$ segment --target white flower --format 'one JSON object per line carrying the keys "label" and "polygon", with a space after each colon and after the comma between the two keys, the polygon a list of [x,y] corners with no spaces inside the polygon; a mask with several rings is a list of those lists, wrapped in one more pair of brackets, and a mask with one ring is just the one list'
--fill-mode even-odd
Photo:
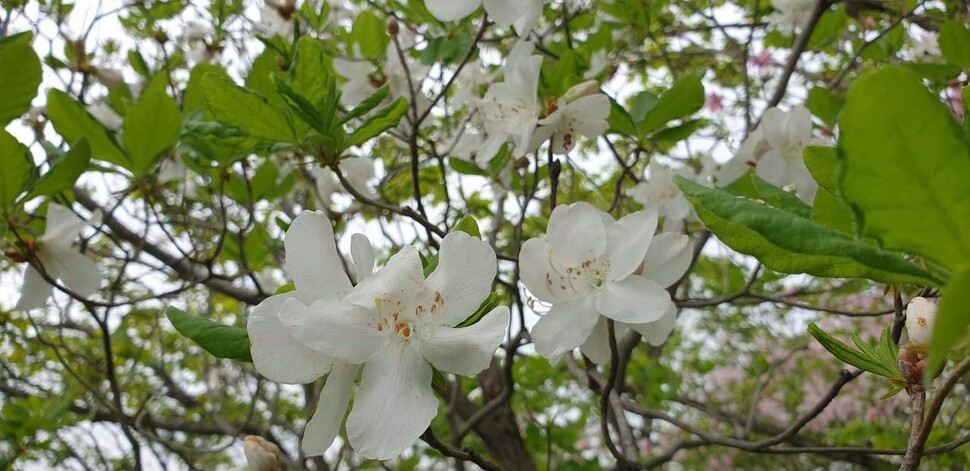
{"label": "white flower", "polygon": [[[81,229],[86,223],[68,208],[51,202],[48,206],[47,223],[44,235],[35,241],[34,255],[46,273],[50,278],[58,280],[75,293],[83,297],[89,296],[99,289],[102,274],[94,261],[72,249],[71,244],[78,236]],[[14,310],[23,311],[43,307],[52,293],[53,287],[32,264],[26,268],[21,296]]]}
{"label": "white flower", "polygon": [[121,116],[116,113],[112,108],[102,101],[100,101],[88,107],[88,112],[99,122],[108,129],[112,131],[116,131],[120,130],[123,123]]}
{"label": "white flower", "polygon": [[640,211],[614,221],[612,217],[583,202],[557,207],[551,214],[546,236],[525,241],[519,255],[522,281],[532,294],[541,301],[551,304],[551,308],[532,329],[532,337],[537,352],[554,363],[564,354],[587,341],[602,316],[627,324],[642,324],[660,320],[672,307],[669,294],[657,283],[634,273],[643,261],[656,229],[658,217],[655,211]]}
{"label": "white flower", "polygon": [[518,156],[524,155],[528,150],[539,114],[539,104],[536,96],[542,60],[542,56],[532,54],[535,45],[529,42],[519,42],[511,51],[503,71],[504,82],[491,85],[484,98],[480,100],[479,107],[487,137],[478,156],[486,160],[494,156],[505,141],[510,141],[515,145],[514,154]]}
{"label": "white flower", "polygon": [[356,105],[372,95],[378,88],[373,85],[370,75],[374,70],[372,64],[363,60],[350,60],[334,58],[333,63],[334,70],[341,76],[347,80],[340,84],[341,96],[341,103],[351,107]]}
{"label": "white flower", "polygon": [[569,152],[575,147],[577,135],[582,135],[588,138],[596,138],[607,130],[609,126],[607,121],[610,111],[610,102],[606,95],[599,93],[594,95],[582,97],[570,103],[563,99],[558,100],[557,109],[551,114],[538,122],[539,126],[534,132],[529,152],[535,151],[542,143],[551,138],[553,153],[561,155]]}
{"label": "white flower", "polygon": [[[661,287],[669,287],[682,278],[689,268],[692,260],[692,245],[686,235],[668,232],[655,235],[650,244],[641,266],[635,273],[654,282]],[[632,324],[617,322],[615,326],[615,334],[619,340],[630,329],[640,334],[644,341],[654,346],[660,346],[665,342],[675,327],[677,309],[671,302],[660,318],[651,322]],[[600,317],[592,333],[581,346],[581,351],[595,363],[604,364],[609,361],[610,354],[606,318]]]}
{"label": "white flower", "polygon": [[609,65],[607,53],[605,50],[598,50],[592,54],[590,58],[589,68],[584,75],[584,78],[591,79],[595,78],[601,73],[606,70]]}
{"label": "white flower", "polygon": [[109,88],[116,87],[125,84],[122,72],[118,70],[96,67],[94,71],[95,78],[104,85]]}
{"label": "white flower", "polygon": [[433,16],[442,21],[452,21],[464,18],[473,13],[482,4],[488,16],[496,23],[504,27],[514,26],[519,36],[525,36],[530,31],[541,14],[542,0],[425,0],[426,7]]}
{"label": "white flower", "polygon": [[940,57],[941,51],[938,40],[938,33],[934,32],[924,32],[920,38],[916,42],[912,50],[912,52],[916,59],[920,61],[932,61]]}
{"label": "white flower", "polygon": [[479,59],[476,59],[465,66],[460,73],[456,81],[456,85],[454,94],[451,100],[451,104],[457,109],[474,100],[479,98],[480,88],[491,83],[493,75],[487,72]]}
{"label": "white flower", "polygon": [[784,186],[794,182],[796,192],[804,201],[811,201],[817,189],[817,184],[803,161],[804,146],[819,144],[819,140],[812,138],[812,125],[810,112],[804,106],[797,106],[787,113],[775,107],[766,110],[757,128],[751,132],[742,144],[737,155],[723,167],[717,183],[723,186],[731,183],[743,174],[750,166],[755,165],[755,174],[775,186]]}
{"label": "white flower", "polygon": [[250,471],[282,471],[282,466],[280,459],[281,452],[278,446],[265,440],[260,436],[250,435],[244,438],[244,451]]}
{"label": "white flower", "polygon": [[315,413],[307,423],[301,448],[309,455],[320,455],[326,451],[339,431],[357,373],[357,368],[343,363],[310,348],[297,340],[293,331],[281,321],[281,311],[291,302],[308,304],[322,300],[338,303],[352,288],[350,280],[342,268],[344,263],[337,251],[331,223],[323,213],[306,211],[300,214],[287,230],[284,240],[286,261],[285,270],[294,282],[295,290],[267,298],[252,311],[247,324],[254,365],[259,373],[273,381],[292,384],[310,383],[329,373]]}
{"label": "white flower", "polygon": [[265,35],[271,38],[277,35],[286,38],[293,36],[293,31],[294,25],[292,19],[293,14],[297,11],[296,0],[277,1],[273,0],[266,0],[264,4],[260,9],[260,20],[258,26],[260,31]]}
{"label": "white flower", "polygon": [[768,15],[767,19],[769,23],[783,34],[788,35],[792,35],[796,29],[800,29],[806,26],[811,20],[814,9],[818,0],[771,0],[771,4],[775,11]]}
{"label": "white flower", "polygon": [[496,271],[496,257],[488,243],[460,232],[449,233],[441,242],[437,269],[425,280],[420,258],[415,247],[406,246],[391,258],[383,268],[360,281],[341,303],[324,300],[307,305],[294,298],[286,302],[279,316],[299,342],[319,352],[322,357],[334,357],[350,363],[363,365],[361,383],[346,423],[348,439],[356,451],[366,458],[389,459],[406,450],[428,427],[437,412],[438,404],[431,387],[432,366],[444,372],[472,376],[488,367],[495,350],[504,338],[510,312],[505,306],[495,308],[472,326],[455,328],[477,310],[489,294]]}
{"label": "white flower", "polygon": [[648,167],[649,177],[635,186],[631,191],[633,199],[648,208],[657,208],[660,216],[665,218],[665,227],[681,226],[683,221],[691,215],[691,205],[674,181],[674,175],[681,173],[653,160]]}
{"label": "white flower", "polygon": [[[370,181],[375,178],[375,160],[364,157],[352,157],[341,160],[338,165],[343,175],[353,189],[369,199],[376,199],[379,195],[370,185]],[[329,208],[332,204],[332,194],[342,190],[343,188],[333,171],[324,167],[315,167],[309,171],[316,182],[316,192],[322,206]]]}
{"label": "white flower", "polygon": [[932,338],[938,306],[934,303],[922,297],[914,297],[909,303],[906,310],[906,327],[909,341],[916,346],[928,346]]}

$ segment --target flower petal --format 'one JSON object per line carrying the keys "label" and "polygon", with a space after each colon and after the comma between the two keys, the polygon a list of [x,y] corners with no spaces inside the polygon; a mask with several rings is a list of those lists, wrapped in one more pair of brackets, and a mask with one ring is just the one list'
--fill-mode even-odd
{"label": "flower petal", "polygon": [[410,447],[428,427],[437,413],[438,403],[431,388],[432,368],[419,353],[402,344],[397,349],[383,352],[368,362],[364,368],[354,405],[346,424],[348,438],[355,451],[367,458],[385,460],[395,457]]}
{"label": "flower petal", "polygon": [[606,253],[607,247],[606,230],[600,216],[601,211],[586,202],[573,203],[575,204],[557,206],[550,215],[546,238],[551,250],[551,262],[553,267],[562,274],[567,268],[578,266],[585,260],[596,260]]}
{"label": "flower petal", "polygon": [[683,234],[668,232],[664,232],[654,236],[643,262],[643,267],[640,275],[663,287],[668,287],[672,285],[684,275],[688,269],[692,260],[692,245],[688,237]]}
{"label": "flower petal", "polygon": [[554,304],[548,313],[541,318],[533,328],[531,334],[536,351],[541,355],[553,363],[557,362],[561,356],[584,343],[592,332],[600,316],[596,311],[595,304],[593,296],[585,296],[568,301]]}
{"label": "flower petal", "polygon": [[50,276],[61,280],[63,284],[82,297],[87,297],[96,292],[100,285],[102,277],[101,273],[95,262],[86,256],[68,249],[63,249],[52,252],[48,252],[49,256],[45,259],[45,268]]}
{"label": "flower petal", "polygon": [[24,311],[44,307],[52,293],[53,286],[46,281],[42,276],[39,271],[32,266],[28,265],[25,271],[24,280],[21,292],[21,296],[13,310]]}
{"label": "flower petal", "polygon": [[771,150],[765,154],[757,163],[755,170],[756,175],[768,182],[774,185],[782,187],[792,182],[788,170],[788,166],[781,154],[775,150]]}
{"label": "flower petal", "polygon": [[772,148],[780,150],[785,148],[787,138],[785,124],[788,119],[787,114],[776,107],[772,107],[765,111],[758,127],[762,130],[762,135],[764,139]]}
{"label": "flower petal", "polygon": [[318,456],[324,454],[338,435],[346,413],[355,380],[361,367],[339,362],[334,365],[332,372],[327,378],[326,383],[321,391],[316,409],[313,415],[306,425],[302,440],[302,450],[308,456]]}
{"label": "flower petal", "polygon": [[377,327],[377,321],[371,312],[350,303],[336,300],[323,300],[314,302],[308,306],[295,299],[290,299],[285,302],[279,314],[280,321],[286,326],[295,339],[304,345],[316,351],[340,360],[355,364],[365,363],[377,351],[384,347],[386,338]]}
{"label": "flower petal", "polygon": [[297,289],[314,296],[318,299],[343,296],[351,290],[352,286],[343,266],[343,262],[337,251],[332,225],[323,212],[305,211],[295,219],[286,233],[284,241],[286,256],[285,270],[293,280]]}
{"label": "flower petal", "polygon": [[660,346],[668,339],[676,324],[676,306],[671,303],[667,310],[658,320],[652,322],[630,325],[633,329],[640,333],[644,340],[653,346]]}
{"label": "flower petal", "polygon": [[476,324],[463,328],[441,327],[435,328],[428,333],[427,337],[420,338],[419,348],[424,358],[437,368],[445,372],[468,376],[474,375],[487,368],[496,350],[505,337],[509,319],[509,308],[500,305],[487,314]]}
{"label": "flower petal", "polygon": [[597,93],[589,96],[582,97],[574,101],[569,107],[577,109],[579,119],[575,123],[575,131],[589,138],[595,138],[604,133],[609,127],[607,120],[609,116],[611,108],[609,97],[601,93]]}
{"label": "flower petal", "polygon": [[476,10],[481,3],[481,0],[425,0],[425,6],[432,15],[439,20],[444,21],[452,21],[464,18],[468,16]]}
{"label": "flower petal", "polygon": [[42,240],[43,244],[53,249],[65,249],[71,246],[72,242],[77,238],[81,229],[85,226],[85,221],[78,216],[69,208],[55,203],[48,204],[47,222],[47,226]]}
{"label": "flower petal", "polygon": [[542,0],[526,0],[527,5],[525,10],[520,15],[518,19],[514,21],[513,26],[519,37],[527,37],[535,25],[542,13],[543,4]]}
{"label": "flower petal", "polygon": [[656,283],[638,275],[632,275],[620,281],[606,282],[596,296],[595,307],[600,314],[618,321],[632,324],[650,322],[659,319],[667,310],[672,303],[669,293]]}
{"label": "flower petal", "polygon": [[497,268],[496,256],[490,245],[481,239],[462,232],[451,232],[440,242],[439,259],[437,267],[427,280],[428,291],[440,293],[441,303],[438,313],[439,325],[454,326],[462,322],[475,312],[491,291]]}
{"label": "flower petal", "polygon": [[564,277],[558,274],[552,267],[550,263],[550,252],[549,245],[542,237],[527,240],[520,249],[519,258],[520,279],[529,291],[538,299],[545,302],[552,303],[569,299],[574,295],[574,291],[569,288]]}
{"label": "flower petal", "polygon": [[526,12],[527,2],[522,0],[483,0],[484,7],[490,18],[500,25],[506,27],[510,26]]}
{"label": "flower petal", "polygon": [[355,267],[355,278],[358,283],[362,280],[366,278],[374,272],[375,260],[376,256],[374,248],[367,237],[364,234],[356,233],[351,236],[351,253]]}
{"label": "flower petal", "polygon": [[609,277],[612,281],[625,278],[634,272],[641,263],[650,245],[657,227],[658,219],[658,212],[653,209],[645,209],[625,216],[607,227],[607,255],[609,262]]}
{"label": "flower petal", "polygon": [[610,359],[611,354],[609,346],[607,320],[604,316],[600,316],[592,332],[587,339],[581,346],[582,353],[595,363],[601,365],[608,363]]}
{"label": "flower petal", "polygon": [[281,322],[280,314],[289,299],[299,304],[297,292],[290,292],[267,298],[254,308],[247,321],[247,328],[254,365],[260,374],[275,382],[290,384],[305,384],[318,379],[329,371],[334,362],[333,358],[309,348],[296,340],[286,325]]}
{"label": "flower petal", "polygon": [[376,299],[382,299],[391,296],[398,297],[402,296],[413,297],[423,292],[425,285],[424,274],[420,258],[417,251],[413,246],[407,245],[389,259],[384,267],[361,281],[345,298],[352,303],[370,309],[374,308]]}

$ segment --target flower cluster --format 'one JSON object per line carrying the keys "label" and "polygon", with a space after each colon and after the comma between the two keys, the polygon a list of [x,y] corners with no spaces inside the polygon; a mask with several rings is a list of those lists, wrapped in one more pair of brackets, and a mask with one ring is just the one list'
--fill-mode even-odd
{"label": "flower cluster", "polygon": [[248,324],[253,360],[258,371],[271,380],[284,383],[309,383],[329,373],[315,413],[306,426],[302,447],[309,456],[324,453],[338,433],[359,374],[360,382],[346,425],[349,442],[362,456],[384,460],[400,454],[422,434],[437,413],[438,403],[431,386],[433,368],[452,374],[474,375],[487,367],[495,350],[505,337],[509,314],[508,307],[496,307],[471,326],[457,327],[477,311],[489,294],[497,266],[495,254],[486,242],[460,232],[451,233],[441,241],[437,268],[425,279],[417,249],[405,245],[380,270],[374,271],[375,251],[365,236],[355,233],[350,247],[357,283],[355,287],[343,269],[330,221],[320,212],[304,212],[294,220],[285,236],[286,270],[293,280],[296,290],[266,299],[254,309]]}

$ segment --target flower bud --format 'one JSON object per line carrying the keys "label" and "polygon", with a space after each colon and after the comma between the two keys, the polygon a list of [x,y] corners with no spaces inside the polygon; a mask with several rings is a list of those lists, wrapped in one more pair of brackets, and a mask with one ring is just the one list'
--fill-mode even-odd
{"label": "flower bud", "polygon": [[245,455],[251,471],[281,471],[282,467],[280,460],[280,450],[277,445],[273,444],[258,436],[251,435],[244,438],[244,447]]}
{"label": "flower bud", "polygon": [[570,103],[582,97],[593,95],[600,92],[600,88],[599,83],[593,79],[576,85],[567,90],[563,97],[566,102]]}
{"label": "flower bud", "polygon": [[906,310],[906,327],[910,343],[918,347],[923,347],[928,346],[932,336],[938,305],[922,297],[915,297],[909,303]]}
{"label": "flower bud", "polygon": [[400,29],[399,24],[396,17],[392,16],[388,18],[387,27],[387,31],[389,35],[394,36],[398,36]]}

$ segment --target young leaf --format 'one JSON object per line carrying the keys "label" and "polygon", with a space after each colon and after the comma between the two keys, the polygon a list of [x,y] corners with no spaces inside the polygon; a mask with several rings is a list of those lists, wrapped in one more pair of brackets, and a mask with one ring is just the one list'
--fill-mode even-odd
{"label": "young leaf", "polygon": [[181,310],[174,308],[168,308],[165,314],[178,332],[192,340],[206,351],[219,358],[231,359],[252,363],[249,340],[246,329],[222,324],[188,314]]}
{"label": "young leaf", "polygon": [[378,89],[372,94],[355,107],[342,118],[339,124],[345,124],[353,119],[364,115],[375,108],[389,96],[389,87],[385,85]]}
{"label": "young leaf", "polygon": [[57,161],[47,173],[43,175],[31,190],[31,196],[49,196],[73,187],[78,178],[87,168],[90,162],[91,154],[91,147],[86,139],[82,139],[72,145],[69,151],[61,160]]}
{"label": "young leaf", "polygon": [[474,237],[481,239],[481,234],[477,223],[474,218],[466,214],[454,227],[453,231],[457,231],[464,232]]}
{"label": "young leaf", "polygon": [[132,170],[137,174],[143,174],[151,170],[160,155],[174,147],[178,142],[181,125],[181,115],[177,102],[162,92],[152,92],[141,96],[137,103],[130,109],[124,120],[124,129],[123,140],[132,163]]}
{"label": "young leaf", "polygon": [[408,102],[403,98],[399,98],[389,105],[377,111],[360,126],[351,136],[348,142],[348,146],[352,146],[361,144],[372,138],[397,125],[408,109]]}
{"label": "young leaf", "polygon": [[840,155],[844,165],[841,194],[858,213],[863,235],[879,239],[885,248],[921,255],[941,265],[952,269],[970,261],[970,184],[970,145],[948,108],[924,86],[918,76],[901,67],[887,67],[859,78],[849,93],[840,121]]}
{"label": "young leaf", "polygon": [[671,120],[685,117],[694,113],[703,107],[705,99],[704,87],[699,76],[695,75],[688,75],[678,80],[671,89],[664,93],[654,107],[647,114],[640,126],[640,131],[645,134],[657,129]]}
{"label": "young leaf", "polygon": [[879,363],[862,353],[853,349],[832,336],[820,328],[813,322],[808,327],[809,332],[826,350],[845,363],[878,375],[885,376],[885,372]]}
{"label": "young leaf", "polygon": [[0,50],[0,80],[0,127],[4,126],[10,121],[19,117],[30,108],[32,100],[35,96],[42,79],[42,73],[40,61],[28,42],[17,41],[7,45]]}
{"label": "young leaf", "polygon": [[56,131],[68,142],[75,142],[83,138],[87,139],[91,146],[92,158],[101,160],[118,165],[125,168],[130,168],[131,163],[126,155],[110,136],[107,129],[103,126],[76,101],[64,92],[51,88],[47,98],[47,114]]}
{"label": "young leaf", "polygon": [[0,162],[3,162],[3,169],[0,173],[0,212],[4,212],[14,204],[27,185],[32,182],[36,175],[36,169],[30,156],[29,150],[6,131],[0,130]]}
{"label": "young leaf", "polygon": [[220,123],[237,128],[251,136],[269,141],[290,143],[295,139],[292,128],[285,114],[278,108],[259,95],[246,89],[239,87],[227,78],[211,74],[203,77],[202,84],[203,94],[209,110]]}
{"label": "young leaf", "polygon": [[888,252],[852,239],[841,233],[819,225],[812,221],[717,189],[709,188],[678,176],[675,180],[707,227],[727,245],[738,252],[754,256],[767,267],[780,272],[794,274],[803,273],[824,277],[853,278],[866,278],[886,283],[912,283],[938,287],[943,283],[930,273]]}
{"label": "young leaf", "polygon": [[945,23],[942,27],[939,34],[939,44],[942,55],[944,59],[951,64],[958,66],[966,70],[970,70],[970,28],[964,20],[960,19],[954,19]]}

